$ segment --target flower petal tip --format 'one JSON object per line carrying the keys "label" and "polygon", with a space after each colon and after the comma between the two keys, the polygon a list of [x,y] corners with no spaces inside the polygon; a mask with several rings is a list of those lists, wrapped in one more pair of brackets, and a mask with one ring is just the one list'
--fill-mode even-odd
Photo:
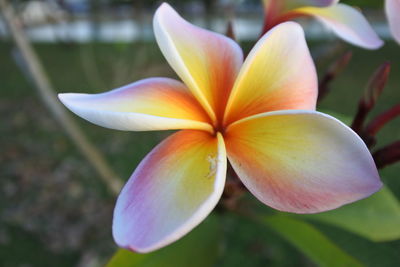
{"label": "flower petal tip", "polygon": [[223,35],[204,29],[192,24],[179,15],[171,6],[164,4],[158,8],[153,20],[153,27],[156,40],[164,56],[169,64],[181,79],[188,87],[192,93],[207,113],[213,122],[216,123],[217,117],[221,117],[229,94],[243,61],[243,54],[240,46],[231,39]]}
{"label": "flower petal tip", "polygon": [[187,89],[183,84],[175,80],[167,78],[148,78],[111,91],[98,94],[87,94],[75,93],[59,94],[59,98],[62,103],[75,114],[95,124],[108,128],[123,130],[139,131],[148,130],[183,129],[200,129],[208,131],[212,131],[211,127],[208,123],[208,117]]}
{"label": "flower petal tip", "polygon": [[59,93],[57,96],[59,100],[63,103],[64,103],[64,101],[68,96],[69,93]]}
{"label": "flower petal tip", "polygon": [[62,93],[58,94],[58,99],[69,109],[74,112],[74,108],[76,100],[79,100],[79,98],[83,97],[87,94],[71,93]]}
{"label": "flower petal tip", "polygon": [[296,13],[314,16],[341,38],[346,41],[352,44],[363,48],[372,50],[380,48],[383,45],[383,41],[381,40],[367,20],[359,10],[348,5],[339,3],[325,8],[309,7],[304,7],[293,10],[294,13]]}
{"label": "flower petal tip", "polygon": [[154,18],[157,16],[158,16],[165,12],[172,12],[176,13],[176,12],[168,3],[164,2],[157,8],[157,9],[155,13]]}
{"label": "flower petal tip", "polygon": [[329,115],[313,111],[285,110],[260,114],[237,122],[228,129],[226,140],[228,156],[233,167],[245,186],[263,203],[281,211],[296,213],[316,213],[334,209],[367,197],[378,191],[382,186],[374,161],[367,147],[358,135],[347,126]]}
{"label": "flower petal tip", "polygon": [[127,243],[127,241],[118,234],[118,230],[113,227],[112,229],[112,233],[114,241],[117,245],[119,247],[133,252],[136,253],[144,254],[152,252],[159,249],[168,244],[163,245],[159,245],[151,246],[147,247],[133,246]]}
{"label": "flower petal tip", "polygon": [[181,131],[168,138],[150,152],[137,168],[119,195],[114,211],[113,224],[113,236],[116,243],[123,248],[142,253],[150,252],[170,244],[185,235],[204,220],[219,201],[224,188],[227,162],[224,142],[220,133],[216,138],[201,131]]}
{"label": "flower petal tip", "polygon": [[371,50],[375,50],[379,49],[383,46],[385,42],[377,36],[376,37],[372,39],[370,43],[367,44],[367,42],[364,46],[364,48]]}
{"label": "flower petal tip", "polygon": [[399,44],[400,44],[400,1],[398,0],[386,0],[385,3],[385,10],[389,25],[390,30],[395,41]]}
{"label": "flower petal tip", "polygon": [[225,111],[224,125],[228,125],[233,122],[252,115],[263,113],[268,111],[293,109],[300,110],[315,110],[316,102],[318,91],[318,84],[316,70],[305,39],[303,28],[297,22],[284,22],[274,27],[261,38],[250,52],[237,78]]}
{"label": "flower petal tip", "polygon": [[[279,24],[272,28],[271,31],[275,29],[284,27],[288,28],[288,30],[292,31],[296,31],[304,36],[304,31],[302,27],[299,23],[292,21],[287,21]],[[292,29],[289,29],[290,28]]]}

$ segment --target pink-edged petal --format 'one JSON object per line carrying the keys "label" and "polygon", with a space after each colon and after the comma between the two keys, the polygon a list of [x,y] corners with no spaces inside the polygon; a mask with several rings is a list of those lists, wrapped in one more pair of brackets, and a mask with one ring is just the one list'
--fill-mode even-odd
{"label": "pink-edged petal", "polygon": [[297,213],[312,213],[326,211],[357,200],[367,197],[380,189],[382,185],[375,164],[369,151],[359,136],[344,124],[329,115],[313,111],[288,110],[290,111],[278,111],[261,114],[236,122],[228,127],[225,136],[228,158],[237,174],[245,185],[260,201],[278,210]]}
{"label": "pink-edged petal", "polygon": [[336,4],[339,0],[263,0],[264,12],[265,14],[264,19],[264,23],[262,33],[266,33],[270,29],[282,22],[288,21],[300,15],[289,11],[289,10],[306,6],[323,7],[327,7]]}
{"label": "pink-edged petal", "polygon": [[242,118],[252,115],[269,111],[287,109],[307,109],[314,110],[315,108],[318,89],[317,77],[315,67],[305,40],[304,33],[300,25],[294,22],[285,22],[275,27],[260,39],[251,51],[245,61],[232,90],[227,106],[225,116],[225,125]]}
{"label": "pink-edged petal", "polygon": [[288,2],[294,3],[291,5],[302,6],[311,6],[322,7],[326,7],[331,6],[338,3],[340,1],[338,0],[285,0]]}
{"label": "pink-edged petal", "polygon": [[352,44],[368,49],[377,49],[383,45],[383,41],[379,37],[374,31],[366,19],[359,10],[344,4],[337,4],[332,6],[324,8],[312,7],[305,7],[296,9],[290,12],[301,14],[310,15],[315,17],[334,32],[342,39]]}
{"label": "pink-edged petal", "polygon": [[286,11],[295,8],[307,6],[323,7],[327,7],[335,4],[339,2],[339,0],[263,0],[264,7],[267,9],[272,8],[278,8],[278,10],[282,11]]}
{"label": "pink-edged petal", "polygon": [[163,54],[171,66],[192,92],[214,121],[223,115],[226,102],[235,79],[243,60],[241,48],[232,40],[222,35],[200,28],[189,23],[179,16],[169,5],[164,3],[160,6],[155,15],[153,23],[156,40]]}
{"label": "pink-edged petal", "polygon": [[77,115],[95,124],[108,128],[120,130],[140,131],[151,130],[184,129],[199,129],[208,131],[212,131],[207,114],[205,112],[188,90],[182,83],[172,79],[166,78],[148,78],[108,92],[97,94],[81,94],[71,93],[59,94],[59,98],[65,106]]}
{"label": "pink-edged petal", "polygon": [[114,212],[113,227],[113,235],[116,242],[119,246],[138,252],[149,252],[170,244],[184,235],[199,224],[212,210],[218,202],[223,191],[226,173],[226,154],[224,142],[220,133],[214,136],[202,131],[185,130],[174,134],[163,142],[150,152],[137,168],[119,195]]}
{"label": "pink-edged petal", "polygon": [[385,3],[385,9],[391,33],[395,40],[400,44],[400,0],[386,0]]}

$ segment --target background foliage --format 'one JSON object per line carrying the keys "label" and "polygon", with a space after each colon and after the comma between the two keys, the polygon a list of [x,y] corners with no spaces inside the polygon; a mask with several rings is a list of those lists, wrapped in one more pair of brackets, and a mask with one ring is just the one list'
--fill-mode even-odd
{"label": "background foliage", "polygon": [[[0,43],[0,117],[0,178],[0,266],[97,266],[107,262],[117,249],[111,239],[111,218],[115,199],[110,195],[43,106],[34,91],[30,82],[16,65],[13,56],[13,45],[5,38]],[[255,209],[252,214],[231,213],[218,206],[209,218],[185,238],[170,246],[151,254],[141,255],[119,250],[107,266],[316,266],[398,266],[400,262],[400,203],[400,164],[395,164],[380,172],[386,188],[372,197],[336,210],[315,215],[293,215],[280,213],[261,205],[250,195],[242,197],[239,210]],[[176,77],[152,40],[132,43],[79,43],[34,44],[58,92],[101,92],[145,77],[160,76]],[[338,114],[343,121],[350,121],[368,78],[377,66],[387,59],[393,62],[389,82],[370,118],[399,102],[400,96],[400,46],[390,41],[379,51],[361,50],[338,41],[320,42],[309,42],[321,78],[330,63],[346,50],[353,50],[353,58],[350,64],[332,84],[331,92],[318,108],[325,112]],[[120,177],[128,178],[139,162],[169,132],[139,133],[112,131],[78,120],[79,124],[105,155]],[[400,136],[399,118],[383,128],[378,137],[378,146],[386,145]],[[374,8],[382,7],[381,1],[349,1],[344,2]],[[126,3],[130,1],[103,1],[104,5]],[[157,1],[141,1],[148,8],[153,7]],[[251,42],[241,42],[244,49],[249,50]],[[177,5],[188,1],[175,1]]]}

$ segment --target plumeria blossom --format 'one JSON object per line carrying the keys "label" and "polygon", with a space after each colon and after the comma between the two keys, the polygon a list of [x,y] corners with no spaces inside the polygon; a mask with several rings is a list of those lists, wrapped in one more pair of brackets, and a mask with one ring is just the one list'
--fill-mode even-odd
{"label": "plumeria blossom", "polygon": [[[382,46],[383,42],[374,31],[360,11],[348,5],[338,3],[340,0],[263,0],[265,12],[265,19],[263,32],[267,31],[274,26],[282,22],[287,21],[302,16],[313,16],[334,32],[337,36],[350,43],[368,49],[376,49]],[[390,0],[387,2],[394,2],[399,0]]]}
{"label": "plumeria blossom", "polygon": [[386,17],[387,15],[390,30],[394,39],[400,44],[400,0],[386,0],[385,3],[385,7]]}
{"label": "plumeria blossom", "polygon": [[313,213],[329,210],[366,197],[380,189],[381,183],[373,160],[367,148],[359,137],[349,128],[331,116],[315,111],[317,92],[317,82],[316,71],[305,40],[303,30],[297,23],[289,22],[278,25],[260,39],[244,62],[241,49],[234,41],[222,35],[194,26],[183,19],[167,4],[162,4],[156,12],[153,23],[156,40],[168,62],[183,82],[168,78],[150,78],[104,93],[91,95],[70,93],[59,95],[60,100],[74,113],[91,122],[107,128],[136,131],[181,129],[153,149],[141,162],[119,195],[114,212],[113,235],[119,246],[140,252],[149,252],[164,246],[180,238],[201,222],[217,204],[224,189],[227,167],[227,158],[245,186],[262,202],[278,210],[299,213]]}

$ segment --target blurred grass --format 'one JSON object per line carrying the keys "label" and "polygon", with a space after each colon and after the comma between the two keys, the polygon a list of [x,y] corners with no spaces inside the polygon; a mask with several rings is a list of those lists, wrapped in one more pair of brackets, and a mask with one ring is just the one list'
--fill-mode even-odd
{"label": "blurred grass", "polygon": [[[8,253],[0,253],[0,263],[10,263],[3,266],[17,266],[29,262],[31,266],[49,266],[61,260],[66,262],[65,266],[75,265],[85,257],[87,251],[104,260],[114,249],[110,233],[113,199],[106,192],[94,173],[73,146],[41,103],[31,85],[16,66],[11,56],[12,44],[0,43],[0,99],[1,121],[0,128],[1,166],[2,188],[12,188],[0,196],[0,249]],[[173,71],[167,66],[155,42],[128,44],[37,44],[36,48],[47,70],[57,92],[77,92],[94,93],[109,90],[142,78],[157,76],[175,77]],[[332,83],[332,91],[318,107],[323,110],[330,110],[350,116],[355,113],[358,100],[370,75],[383,61],[390,60],[393,64],[389,82],[371,117],[400,102],[400,47],[394,43],[388,42],[382,50],[368,51],[341,44],[342,50],[349,49],[355,52],[352,61],[342,74]],[[223,223],[226,231],[224,246],[227,257],[221,259],[218,266],[293,266],[300,263],[304,266],[313,266],[306,258],[272,232],[259,228],[234,216],[226,216]],[[78,123],[109,160],[112,166],[122,179],[126,180],[146,153],[168,134],[164,132],[144,133],[123,132],[105,129],[77,119]],[[373,266],[379,266],[379,257],[387,258],[381,266],[395,266],[396,257],[392,257],[393,251],[399,248],[399,241],[375,244],[332,227],[322,225],[321,229],[351,253]],[[71,234],[54,221],[54,226],[59,235],[56,240],[68,235],[85,235],[83,239],[62,247],[49,245],[53,240],[46,224],[62,213],[67,213],[63,227],[74,227],[74,222],[95,214],[95,210],[104,210],[102,217],[85,223],[89,225],[85,231]],[[66,162],[70,162],[61,184],[54,187],[61,192],[43,200],[56,203],[33,214],[29,213],[29,202],[46,206],[38,201],[42,195],[56,189],[46,185],[56,179]],[[378,135],[378,148],[400,138],[399,118],[386,126]],[[384,181],[400,198],[400,163],[382,170],[388,178]],[[319,60],[316,65],[320,76],[338,53],[334,53],[329,57]],[[84,204],[88,194],[93,200],[92,214],[85,209],[74,211],[80,204]],[[79,184],[83,192],[76,198],[71,187],[72,182]],[[322,44],[312,42],[311,47],[314,52],[325,49]],[[381,252],[373,259],[364,253],[369,250]],[[25,253],[23,257],[15,259],[16,251]],[[31,220],[31,226],[25,224],[24,220]],[[245,50],[250,47],[250,43],[244,43]],[[20,210],[16,217],[14,209]]]}

